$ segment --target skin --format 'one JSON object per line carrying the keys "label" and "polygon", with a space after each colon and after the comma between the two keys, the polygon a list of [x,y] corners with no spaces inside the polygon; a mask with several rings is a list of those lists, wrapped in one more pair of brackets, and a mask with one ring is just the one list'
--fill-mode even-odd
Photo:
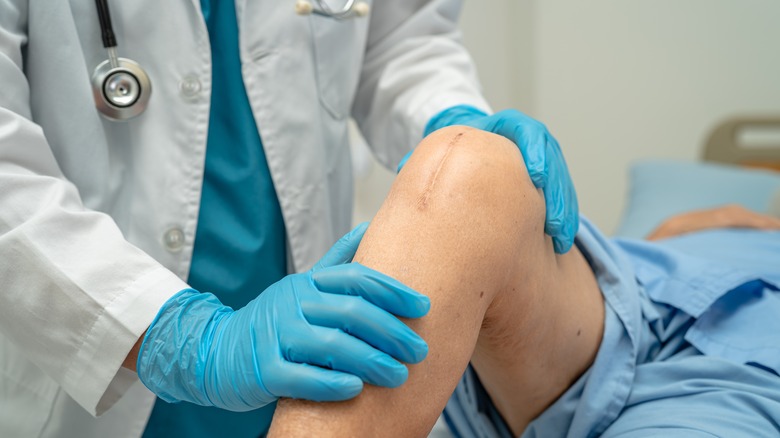
{"label": "skin", "polygon": [[139,352],[144,338],[146,334],[146,330],[136,342],[131,350],[123,362],[122,367],[130,370],[134,372],[136,371],[136,366]]}
{"label": "skin", "polygon": [[[780,218],[754,212],[738,205],[726,205],[710,209],[692,211],[673,216],[665,221],[645,238],[650,241],[654,241],[703,230],[721,228],[744,228],[771,231],[780,230]],[[125,358],[122,366],[136,372],[136,363],[139,350],[145,336],[145,331]]]}
{"label": "skin", "polygon": [[769,231],[780,230],[780,219],[748,210],[738,205],[727,205],[711,209],[692,211],[675,216],[665,221],[649,234],[646,239],[652,241],[668,238],[688,233],[710,229],[723,228],[745,228]]}
{"label": "skin", "polygon": [[[405,321],[426,339],[431,349],[428,358],[420,364],[409,366],[409,381],[397,390],[367,385],[359,397],[345,402],[325,403],[281,399],[269,436],[425,436],[434,424],[467,364],[471,362],[500,413],[517,436],[590,366],[598,349],[603,330],[604,304],[591,270],[577,248],[564,255],[555,255],[550,239],[544,235],[544,201],[527,176],[522,158],[514,145],[501,137],[463,127],[452,127],[438,131],[424,140],[402,171],[362,243],[354,260],[392,276],[432,298],[432,312],[422,319]],[[780,220],[731,206],[688,213],[669,219],[647,238],[653,240],[709,228],[730,227],[780,229]],[[122,365],[134,371],[142,335]]]}
{"label": "skin", "polygon": [[346,402],[318,403],[299,400],[280,400],[269,437],[322,436],[424,436],[429,432],[470,361],[499,411],[517,435],[572,384],[593,362],[603,334],[604,302],[591,270],[576,246],[567,255],[555,255],[551,240],[543,232],[545,210],[542,194],[532,185],[517,147],[503,137],[464,127],[451,127],[437,131],[422,142],[399,175],[381,209],[367,231],[354,260],[394,277],[431,298],[431,312],[421,319],[404,321],[429,343],[429,356],[422,363],[409,366],[409,379],[403,386],[394,389],[366,386],[360,396]]}

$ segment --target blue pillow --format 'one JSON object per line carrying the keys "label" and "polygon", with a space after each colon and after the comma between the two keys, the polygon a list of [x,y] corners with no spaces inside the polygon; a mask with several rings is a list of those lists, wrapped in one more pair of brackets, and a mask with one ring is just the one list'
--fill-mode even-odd
{"label": "blue pillow", "polygon": [[615,236],[641,238],[647,235],[666,219],[674,215],[692,210],[710,208],[727,204],[739,204],[749,209],[762,213],[767,212],[772,199],[780,188],[780,175],[776,172],[709,163],[678,162],[672,161],[648,161],[634,164],[630,170],[627,206]]}

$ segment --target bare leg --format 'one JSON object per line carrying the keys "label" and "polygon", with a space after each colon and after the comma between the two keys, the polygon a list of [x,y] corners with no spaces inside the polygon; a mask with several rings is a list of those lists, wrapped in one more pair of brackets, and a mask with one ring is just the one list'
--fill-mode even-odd
{"label": "bare leg", "polygon": [[400,388],[391,389],[368,386],[358,398],[346,402],[328,403],[281,400],[272,425],[270,436],[423,436],[430,430],[470,360],[497,407],[515,433],[520,433],[528,423],[554,401],[593,361],[602,336],[604,307],[600,293],[587,263],[576,248],[562,256],[555,255],[549,238],[543,234],[544,200],[529,179],[517,148],[504,138],[464,127],[443,128],[424,140],[396,180],[389,195],[365,236],[354,260],[388,274],[429,296],[433,305],[428,316],[406,322],[429,343],[429,357],[420,364],[409,366],[409,381]]}

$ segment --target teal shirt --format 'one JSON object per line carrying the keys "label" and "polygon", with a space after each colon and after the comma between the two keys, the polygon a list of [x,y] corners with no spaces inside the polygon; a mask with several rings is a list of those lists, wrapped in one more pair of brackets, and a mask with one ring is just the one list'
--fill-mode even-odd
{"label": "teal shirt", "polygon": [[[234,1],[201,0],[202,11],[209,31],[212,54],[212,95],[205,170],[199,219],[190,274],[188,282],[195,289],[214,293],[223,303],[238,310],[286,274],[285,230],[281,211],[242,78],[236,13]],[[275,405],[249,412],[237,413],[185,403],[169,404],[158,398],[143,437],[259,437],[267,431]]]}

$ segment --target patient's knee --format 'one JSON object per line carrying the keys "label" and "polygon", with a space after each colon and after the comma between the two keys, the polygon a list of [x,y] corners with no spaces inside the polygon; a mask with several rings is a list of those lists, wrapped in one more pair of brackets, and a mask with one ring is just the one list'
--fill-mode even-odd
{"label": "patient's knee", "polygon": [[515,219],[522,216],[543,220],[544,206],[542,197],[529,178],[522,156],[514,143],[504,137],[484,131],[464,126],[451,126],[434,132],[422,141],[399,175],[399,180],[407,186],[407,196],[419,212],[435,208],[459,208],[488,209],[487,214],[497,214],[503,211]]}

